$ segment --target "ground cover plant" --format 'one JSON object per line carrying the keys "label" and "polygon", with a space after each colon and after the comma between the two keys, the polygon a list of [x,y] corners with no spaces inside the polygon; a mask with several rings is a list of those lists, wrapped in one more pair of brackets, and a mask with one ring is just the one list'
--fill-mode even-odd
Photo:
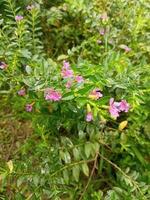
{"label": "ground cover plant", "polygon": [[57,199],[64,200],[150,200],[150,157],[149,153],[150,145],[150,66],[149,62],[150,52],[150,38],[149,31],[150,27],[149,14],[150,5],[148,0],[40,0],[34,1],[0,0],[0,137],[0,199],[33,200]]}

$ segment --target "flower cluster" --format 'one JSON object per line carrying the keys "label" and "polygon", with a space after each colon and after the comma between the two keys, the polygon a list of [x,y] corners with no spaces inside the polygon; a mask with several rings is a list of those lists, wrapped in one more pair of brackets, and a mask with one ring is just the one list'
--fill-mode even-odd
{"label": "flower cluster", "polygon": [[[63,79],[67,79],[66,85],[66,88],[70,88],[72,85],[73,81],[74,81],[80,84],[81,83],[85,81],[81,75],[77,75],[75,76],[73,71],[70,66],[69,62],[64,61],[61,73]],[[109,102],[109,112],[113,118],[115,118],[119,117],[120,113],[123,112],[128,112],[128,111],[130,107],[126,100],[122,100],[119,102],[114,101],[114,98],[111,98]],[[49,100],[55,102],[59,101],[62,99],[62,95],[61,92],[58,91],[53,88],[46,88],[44,92],[44,96],[45,100]],[[88,97],[92,100],[98,100],[103,97],[103,94],[102,94],[100,89],[98,88],[94,88],[90,93]],[[89,104],[88,103],[87,110],[86,121],[89,122],[93,120],[93,117],[92,110]],[[20,96],[24,96],[26,95],[26,91],[25,89],[21,89],[18,91],[18,95]],[[31,112],[33,107],[33,104],[27,104],[26,106],[26,110],[27,112]],[[7,66],[6,65],[4,62],[0,62],[0,68],[3,69]]]}
{"label": "flower cluster", "polygon": [[45,92],[44,97],[45,95],[45,100],[57,101],[61,100],[62,96],[60,92],[57,91],[52,88],[49,88],[45,90]]}
{"label": "flower cluster", "polygon": [[129,108],[130,108],[128,102],[127,104],[126,100],[122,100],[119,102],[115,102],[113,98],[111,98],[109,102],[109,111],[112,117],[115,118],[119,117],[120,112],[128,112]]}
{"label": "flower cluster", "polygon": [[18,22],[22,20],[23,20],[23,16],[20,15],[16,15],[18,16],[15,16],[15,20]]}
{"label": "flower cluster", "polygon": [[64,61],[63,64],[63,65],[62,69],[61,74],[64,79],[67,78],[72,78],[74,75],[73,70],[71,70],[69,62]]}
{"label": "flower cluster", "polygon": [[70,66],[69,62],[64,61],[63,64],[62,71],[61,69],[61,74],[63,78],[63,79],[67,79],[66,88],[69,88],[67,89],[71,88],[71,87],[73,83],[73,81],[74,81],[80,84],[81,83],[85,82],[84,81],[83,77],[81,75],[77,75],[75,76],[73,71]]}

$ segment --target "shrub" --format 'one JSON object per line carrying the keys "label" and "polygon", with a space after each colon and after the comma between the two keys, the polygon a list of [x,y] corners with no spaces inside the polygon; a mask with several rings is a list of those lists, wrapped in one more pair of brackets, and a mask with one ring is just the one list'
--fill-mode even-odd
{"label": "shrub", "polygon": [[32,4],[28,1],[22,3],[10,0],[5,0],[1,2],[2,10],[0,36],[0,64],[1,112],[10,112],[19,120],[28,120],[32,123],[33,133],[20,148],[4,161],[1,167],[0,181],[2,180],[1,198],[6,199],[89,199],[97,200],[102,199],[150,199],[149,184],[150,178],[148,170],[149,166],[149,124],[150,118],[149,107],[150,99],[148,94],[150,90],[148,62],[149,55],[148,40],[148,29],[146,25],[149,21],[148,4],[147,0],[139,1],[100,1],[68,0],[51,3],[47,1],[37,1]]}

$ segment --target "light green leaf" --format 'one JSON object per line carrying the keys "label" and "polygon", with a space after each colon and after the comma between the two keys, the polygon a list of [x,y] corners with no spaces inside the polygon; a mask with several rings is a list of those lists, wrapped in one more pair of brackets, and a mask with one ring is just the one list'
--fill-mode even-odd
{"label": "light green leaf", "polygon": [[76,182],[78,182],[79,181],[80,169],[79,165],[77,165],[73,167],[72,170],[73,176]]}
{"label": "light green leaf", "polygon": [[83,173],[87,176],[89,176],[89,168],[87,164],[88,163],[83,163],[82,166]]}
{"label": "light green leaf", "polygon": [[86,143],[84,147],[85,147],[85,154],[88,159],[90,155],[92,150],[92,144],[90,143]]}
{"label": "light green leaf", "polygon": [[76,161],[80,160],[80,151],[76,148],[73,149],[73,154]]}
{"label": "light green leaf", "polygon": [[63,173],[64,181],[67,185],[69,182],[69,175],[67,170],[63,170]]}
{"label": "light green leaf", "polygon": [[62,55],[58,56],[57,60],[59,61],[64,60],[66,60],[68,57],[68,55]]}

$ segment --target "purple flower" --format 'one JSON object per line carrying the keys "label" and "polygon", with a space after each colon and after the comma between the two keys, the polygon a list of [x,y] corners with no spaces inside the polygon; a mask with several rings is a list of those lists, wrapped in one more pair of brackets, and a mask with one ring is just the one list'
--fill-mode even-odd
{"label": "purple flower", "polygon": [[63,61],[63,69],[67,69],[65,70],[70,69],[70,63],[66,61]]}
{"label": "purple flower", "polygon": [[62,69],[61,74],[63,78],[72,78],[74,75],[73,70],[71,70],[69,62],[64,61],[63,64],[63,65]]}
{"label": "purple flower", "polygon": [[128,112],[128,111],[130,107],[128,103],[127,104],[126,100],[121,100],[120,107],[120,111]]}
{"label": "purple flower", "polygon": [[103,96],[103,95],[100,91],[99,89],[95,89],[90,93],[89,98],[90,98],[94,100],[97,100]]}
{"label": "purple flower", "polygon": [[100,35],[104,35],[105,33],[104,27],[103,29],[102,27],[99,31]]}
{"label": "purple flower", "polygon": [[26,110],[27,112],[31,112],[33,108],[32,104],[27,104],[26,106]]}
{"label": "purple flower", "polygon": [[73,76],[73,71],[70,69],[66,69],[68,70],[62,70],[61,74],[63,78],[72,78]]}
{"label": "purple flower", "polygon": [[112,117],[116,118],[120,116],[119,115],[120,109],[119,110],[120,103],[118,102],[114,102],[114,98],[111,98],[109,102],[109,111]]}
{"label": "purple flower", "polygon": [[7,68],[7,64],[4,62],[0,62],[0,69],[4,70],[5,69]]}
{"label": "purple flower", "polygon": [[26,93],[25,89],[22,89],[18,91],[18,95],[21,96],[25,96],[26,94]]}
{"label": "purple flower", "polygon": [[18,16],[15,16],[15,20],[18,22],[22,20],[23,20],[23,16],[20,15],[16,15]]}
{"label": "purple flower", "polygon": [[114,98],[111,98],[109,102],[109,111],[112,117],[116,118],[119,117],[120,112],[124,111],[122,112],[128,112],[129,108],[129,104],[125,101],[127,100],[121,100],[121,102],[116,102],[115,103]]}
{"label": "purple flower", "polygon": [[29,5],[25,8],[30,11],[36,7],[33,5]]}
{"label": "purple flower", "polygon": [[75,77],[75,79],[77,83],[81,83],[85,81],[84,80],[82,76],[80,75],[79,75]]}
{"label": "purple flower", "polygon": [[89,122],[93,120],[93,116],[91,112],[88,112],[86,116],[86,121]]}
{"label": "purple flower", "polygon": [[60,93],[60,92],[55,91],[53,88],[49,88],[45,90],[45,92],[44,97],[45,95],[45,100],[48,100],[57,101],[61,100],[62,96]]}

